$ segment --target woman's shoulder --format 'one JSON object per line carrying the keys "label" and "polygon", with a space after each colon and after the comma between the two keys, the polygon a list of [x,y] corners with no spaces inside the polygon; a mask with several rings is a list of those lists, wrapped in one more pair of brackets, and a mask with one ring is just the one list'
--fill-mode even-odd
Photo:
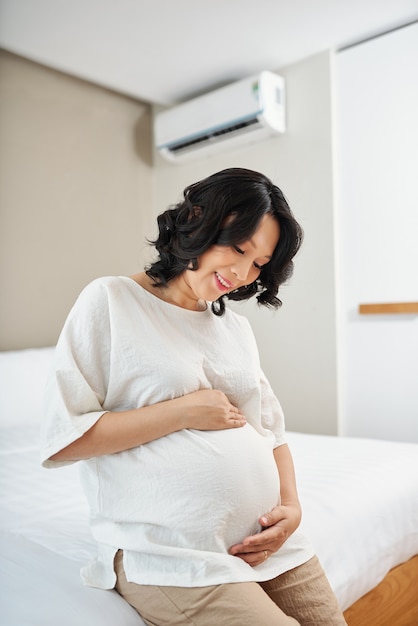
{"label": "woman's shoulder", "polygon": [[128,285],[133,282],[131,279],[126,276],[116,275],[107,275],[105,276],[97,277],[85,285],[80,294],[81,297],[97,296],[100,294],[108,294],[113,292],[117,292],[124,288]]}
{"label": "woman's shoulder", "polygon": [[126,281],[129,282],[128,277],[118,276],[102,276],[92,280],[82,288],[75,300],[69,316],[85,311],[102,309],[106,307],[108,302],[117,297],[121,290],[126,289]]}
{"label": "woman's shoulder", "polygon": [[129,310],[131,299],[130,290],[134,289],[139,286],[127,277],[121,276],[103,276],[94,279],[85,285],[75,300],[69,312],[64,324],[61,336],[71,336],[90,332],[97,336],[106,334],[111,326],[113,318],[109,312],[117,308],[119,317],[120,311]]}

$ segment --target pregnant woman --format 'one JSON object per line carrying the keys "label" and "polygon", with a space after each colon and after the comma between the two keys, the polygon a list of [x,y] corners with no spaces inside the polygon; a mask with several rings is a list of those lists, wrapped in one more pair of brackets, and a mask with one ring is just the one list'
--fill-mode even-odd
{"label": "pregnant woman", "polygon": [[147,624],[212,626],[333,625],[346,624],[327,580],[307,540],[297,530],[301,517],[291,455],[285,441],[284,420],[281,408],[261,370],[255,340],[247,320],[226,307],[224,299],[245,300],[255,295],[261,305],[279,307],[278,288],[292,274],[293,260],[303,235],[280,189],[259,172],[236,168],[221,171],[186,188],[183,200],[160,215],[155,261],[143,272],[130,277],[108,277],[95,280],[84,289],[70,313],[58,341],[53,369],[46,388],[46,415],[43,427],[43,464],[49,468],[80,460],[83,486],[90,506],[92,532],[98,544],[97,558],[81,571],[85,584],[105,589],[115,588],[134,607]]}

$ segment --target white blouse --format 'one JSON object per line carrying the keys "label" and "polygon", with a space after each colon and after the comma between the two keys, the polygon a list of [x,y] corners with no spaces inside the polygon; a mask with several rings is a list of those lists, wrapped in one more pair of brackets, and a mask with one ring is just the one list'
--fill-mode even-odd
{"label": "white blouse", "polygon": [[300,532],[296,531],[278,552],[255,568],[228,553],[229,548],[249,535],[260,531],[258,518],[277,504],[280,498],[280,483],[272,450],[285,442],[283,414],[279,403],[261,371],[256,343],[247,319],[229,310],[221,318],[210,311],[190,311],[162,301],[127,277],[109,277],[96,280],[85,288],[68,316],[57,345],[54,364],[46,389],[45,418],[42,428],[42,460],[45,468],[64,464],[50,461],[49,457],[81,436],[107,411],[120,411],[157,403],[202,389],[212,388],[222,390],[247,418],[247,424],[241,428],[213,431],[185,429],[123,452],[80,461],[82,482],[89,505],[91,530],[98,543],[98,557],[81,571],[85,584],[102,588],[112,588],[115,583],[113,560],[117,549],[124,550],[124,565],[128,580],[142,584],[187,586],[203,586],[223,583],[268,580],[308,560],[313,554],[311,546]]}

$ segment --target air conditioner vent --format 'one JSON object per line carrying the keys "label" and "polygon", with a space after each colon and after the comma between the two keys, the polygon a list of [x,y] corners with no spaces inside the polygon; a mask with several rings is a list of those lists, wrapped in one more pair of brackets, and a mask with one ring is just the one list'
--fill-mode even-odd
{"label": "air conditioner vent", "polygon": [[182,141],[176,144],[169,145],[169,151],[178,155],[181,151],[189,149],[192,147],[199,147],[198,144],[204,145],[205,144],[216,138],[218,139],[227,138],[233,134],[238,134],[244,130],[247,130],[250,125],[257,125],[260,123],[257,117],[255,117],[250,119],[206,133],[198,137],[191,139]]}
{"label": "air conditioner vent", "polygon": [[285,111],[284,78],[267,70],[256,75],[240,80],[167,109],[157,111],[154,117],[154,140],[156,148],[163,157],[172,162],[183,162],[199,157],[212,155],[222,150],[233,149],[272,137],[285,131]]}

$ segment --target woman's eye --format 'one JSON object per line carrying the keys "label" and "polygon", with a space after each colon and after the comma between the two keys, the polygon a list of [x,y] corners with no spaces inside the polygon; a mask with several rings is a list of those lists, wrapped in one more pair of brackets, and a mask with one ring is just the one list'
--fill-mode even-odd
{"label": "woman's eye", "polygon": [[[238,253],[242,255],[245,254],[245,251],[241,248],[239,246],[235,245],[234,248],[234,250]],[[253,265],[258,271],[260,271],[262,270],[262,266],[256,262],[254,262]]]}

